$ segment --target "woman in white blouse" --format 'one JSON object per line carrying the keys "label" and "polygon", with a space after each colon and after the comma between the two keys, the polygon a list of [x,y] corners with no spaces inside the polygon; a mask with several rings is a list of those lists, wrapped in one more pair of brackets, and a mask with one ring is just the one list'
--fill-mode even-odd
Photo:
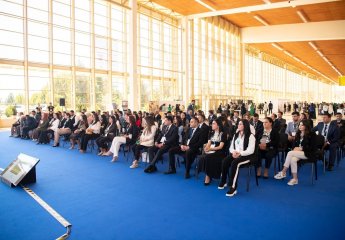
{"label": "woman in white blouse", "polygon": [[237,192],[237,182],[239,171],[240,166],[249,163],[250,161],[254,161],[256,156],[255,151],[255,144],[256,140],[254,135],[251,133],[249,121],[245,119],[238,122],[238,130],[234,136],[229,149],[230,153],[228,157],[224,158],[222,162],[222,176],[220,184],[219,183],[218,189],[224,189],[226,186],[226,180],[228,173],[230,167],[230,176],[228,181],[230,189],[225,196],[234,196]]}
{"label": "woman in white blouse", "polygon": [[140,157],[141,151],[153,146],[154,144],[154,139],[156,132],[157,128],[154,121],[153,117],[149,116],[148,116],[143,119],[142,123],[143,131],[137,143],[138,144],[135,144],[133,148],[134,156],[134,160],[130,168],[137,168],[138,166],[138,160]]}
{"label": "woman in white blouse", "polygon": [[88,141],[94,139],[98,138],[100,135],[101,124],[98,117],[97,113],[93,112],[90,116],[90,122],[89,126],[86,130],[84,135],[82,136],[81,141],[80,151],[81,153],[85,153],[87,148]]}

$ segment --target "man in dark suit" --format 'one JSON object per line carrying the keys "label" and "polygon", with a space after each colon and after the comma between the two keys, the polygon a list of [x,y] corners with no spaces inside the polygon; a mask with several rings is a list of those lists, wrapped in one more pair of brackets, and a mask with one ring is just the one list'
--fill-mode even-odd
{"label": "man in dark suit", "polygon": [[200,138],[201,136],[203,143],[204,144],[208,142],[208,137],[210,129],[210,128],[205,122],[205,115],[201,114],[198,114],[197,116],[199,123],[199,127],[201,130]]}
{"label": "man in dark suit", "polygon": [[179,154],[183,156],[186,160],[186,168],[185,177],[186,179],[190,178],[190,176],[189,172],[192,164],[194,160],[198,153],[199,147],[200,149],[203,145],[203,140],[200,136],[202,130],[198,127],[199,123],[198,119],[196,117],[192,117],[190,121],[190,127],[188,132],[189,133],[184,135],[183,142],[181,146],[175,147],[170,149],[169,152],[169,171],[165,172],[165,174],[172,174],[176,173],[175,164],[175,154]]}
{"label": "man in dark suit", "polygon": [[277,115],[274,113],[272,113],[271,117],[273,121],[273,123],[272,128],[277,130],[279,134],[281,127],[279,120],[277,119]]}
{"label": "man in dark suit", "polygon": [[216,115],[214,115],[214,111],[213,110],[209,110],[209,114],[208,119],[209,124],[211,127],[212,121],[216,119]]}
{"label": "man in dark suit", "polygon": [[263,130],[263,125],[262,121],[259,120],[259,116],[256,112],[253,116],[253,118],[250,122],[251,125],[254,126],[255,132],[255,137],[257,142],[261,139],[264,129]]}
{"label": "man in dark suit", "polygon": [[24,123],[24,127],[22,129],[22,138],[25,139],[29,139],[29,134],[28,136],[29,131],[35,129],[37,126],[37,122],[33,115],[32,114],[36,113],[35,112],[34,110],[31,114],[31,115],[26,115],[26,118]]}
{"label": "man in dark suit", "polygon": [[329,163],[327,169],[327,171],[332,171],[335,162],[336,152],[337,147],[340,134],[340,131],[335,121],[331,121],[331,114],[327,114],[329,113],[323,115],[323,122],[319,122],[316,127],[312,129],[314,132],[318,132],[318,134],[324,136],[325,140],[324,150],[329,150],[330,154],[329,155]]}
{"label": "man in dark suit", "polygon": [[188,107],[187,106],[187,111],[188,113],[191,109],[193,115],[194,115],[195,107],[195,100],[192,100]]}
{"label": "man in dark suit", "polygon": [[280,110],[278,113],[277,121],[278,120],[280,124],[280,132],[284,133],[286,129],[287,125],[286,124],[286,119],[285,119],[281,116],[283,116],[283,114]]}
{"label": "man in dark suit", "polygon": [[334,120],[338,126],[339,130],[340,130],[339,145],[339,146],[343,146],[345,143],[345,120],[342,119],[342,114],[338,112],[336,115],[336,120]]}
{"label": "man in dark suit", "polygon": [[[157,161],[161,158],[163,154],[167,152],[172,148],[178,146],[178,130],[176,126],[172,124],[173,120],[173,116],[167,116],[164,120],[164,124],[165,126],[162,130],[157,139],[154,146],[149,148],[148,151],[149,156],[150,160],[150,165],[143,171],[146,173],[152,173],[156,171],[157,171],[157,169],[155,165]],[[157,152],[156,154],[153,158],[154,152],[158,151]]]}

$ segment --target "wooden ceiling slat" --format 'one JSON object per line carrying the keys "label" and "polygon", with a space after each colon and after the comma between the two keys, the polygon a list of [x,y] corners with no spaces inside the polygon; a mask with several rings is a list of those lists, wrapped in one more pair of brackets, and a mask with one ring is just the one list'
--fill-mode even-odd
{"label": "wooden ceiling slat", "polygon": [[[293,8],[284,8],[222,16],[227,20],[241,28],[248,27],[262,26],[262,23],[258,22],[253,16],[258,15],[271,25],[301,23],[302,21],[297,14],[297,11],[302,11],[307,19],[312,22],[340,20],[345,20],[345,0],[333,2],[300,6]],[[310,46],[307,42],[294,42],[292,43],[279,43],[283,48],[311,66],[333,79],[337,79],[337,74]],[[315,42],[318,48],[344,75],[345,73],[345,40],[336,40],[334,41],[319,41]],[[168,8],[183,15],[187,15],[211,11],[193,0],[153,0],[153,2]],[[222,10],[227,9],[264,4],[263,0],[202,0],[206,3],[218,10]],[[273,47],[270,42],[265,44],[251,44],[252,46],[279,58],[293,65],[312,73],[308,68],[294,60],[282,52]],[[271,0],[271,3],[287,1],[285,0]]]}

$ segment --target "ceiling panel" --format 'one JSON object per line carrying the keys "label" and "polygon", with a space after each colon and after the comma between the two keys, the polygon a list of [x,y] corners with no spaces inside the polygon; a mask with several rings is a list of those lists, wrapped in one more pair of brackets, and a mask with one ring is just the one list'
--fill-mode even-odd
{"label": "ceiling panel", "polygon": [[[300,6],[296,7],[267,10],[222,16],[240,28],[247,27],[263,26],[264,25],[254,18],[255,15],[259,16],[271,25],[301,23],[303,22],[297,14],[297,11],[301,11],[309,22],[340,20],[345,20],[345,0],[340,1]],[[279,43],[283,48],[313,67],[334,80],[338,78],[337,74],[310,46],[307,42],[291,42],[289,43]],[[315,43],[322,53],[345,75],[345,40],[339,40],[335,41],[317,41]],[[152,0],[156,3],[173,10],[183,15],[188,15],[211,11],[193,0]],[[202,0],[206,3],[217,10],[220,10],[250,6],[265,4],[263,0]],[[312,71],[272,46],[270,42],[265,44],[250,44],[254,47],[262,51],[278,57],[298,67],[314,74]],[[288,0],[270,0],[271,3],[287,1]]]}

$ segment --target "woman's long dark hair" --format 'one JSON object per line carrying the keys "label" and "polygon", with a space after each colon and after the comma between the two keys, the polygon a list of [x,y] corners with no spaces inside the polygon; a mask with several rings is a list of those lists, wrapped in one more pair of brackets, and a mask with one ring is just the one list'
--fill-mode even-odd
{"label": "woman's long dark hair", "polygon": [[[306,137],[310,135],[311,131],[311,127],[308,119],[305,119],[300,122],[300,123],[304,124],[302,125],[305,126],[305,130],[304,137]],[[296,138],[300,139],[301,137],[301,131],[298,129],[296,133]]]}
{"label": "woman's long dark hair", "polygon": [[99,117],[97,113],[95,112],[92,113],[94,117],[94,120],[92,124],[96,124],[99,120]]}
{"label": "woman's long dark hair", "polygon": [[136,121],[134,116],[133,115],[129,115],[128,117],[130,125],[132,126],[136,126]]}
{"label": "woman's long dark hair", "polygon": [[88,128],[89,127],[87,119],[87,117],[84,113],[81,117],[83,119],[81,121],[84,123],[86,128]]}
{"label": "woman's long dark hair", "polygon": [[148,133],[151,134],[152,130],[152,126],[153,126],[155,125],[153,117],[149,116],[148,116],[144,118],[146,122],[147,128]]}
{"label": "woman's long dark hair", "polygon": [[[244,127],[243,131],[244,135],[245,140],[247,138],[248,138],[248,140],[251,134],[250,125],[250,124],[248,120],[244,119],[243,119],[238,122],[242,122],[242,123]],[[239,135],[240,131],[238,131],[237,133],[236,131],[235,138],[233,139],[237,139]]]}
{"label": "woman's long dark hair", "polygon": [[217,124],[219,127],[219,132],[223,132],[223,124],[222,119],[223,118],[219,117],[214,120]]}

